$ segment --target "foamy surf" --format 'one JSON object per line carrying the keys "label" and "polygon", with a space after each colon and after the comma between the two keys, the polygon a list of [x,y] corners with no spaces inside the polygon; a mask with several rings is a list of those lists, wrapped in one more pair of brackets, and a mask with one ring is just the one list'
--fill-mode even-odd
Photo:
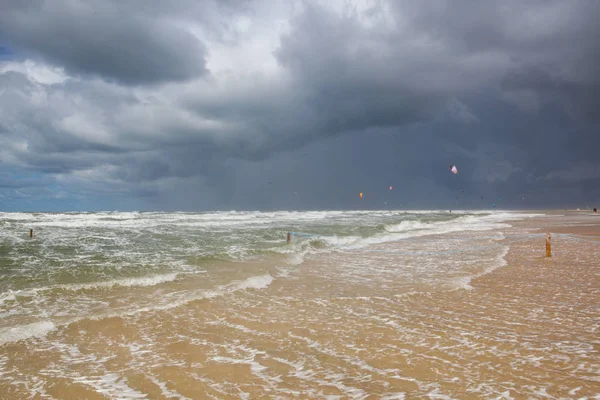
{"label": "foamy surf", "polygon": [[0,294],[0,306],[2,306],[5,302],[9,301],[8,302],[16,301],[16,297],[14,292],[10,291],[9,292],[1,293]]}
{"label": "foamy surf", "polygon": [[[9,268],[0,286],[4,301],[1,323],[18,331],[37,317],[39,322],[52,321],[56,327],[43,340],[13,334],[19,345],[0,344],[0,398],[62,397],[66,392],[80,398],[106,397],[141,398],[368,398],[520,398],[594,398],[598,358],[594,350],[597,327],[597,263],[592,253],[576,253],[579,242],[556,240],[563,251],[547,262],[539,262],[539,235],[529,236],[523,223],[484,213],[453,215],[324,212],[320,213],[206,214],[188,219],[261,219],[260,224],[240,224],[239,229],[200,227],[176,229],[159,225],[110,241],[117,236],[112,227],[86,238],[60,244],[40,236],[4,253],[21,274],[16,279]],[[466,228],[447,234],[431,234],[365,244],[353,249],[312,237],[293,238],[291,245],[285,242],[286,231],[364,240],[388,235],[383,226],[402,225],[402,234],[444,229],[466,223],[478,229],[490,224],[500,228],[485,232]],[[9,291],[120,280],[120,276],[158,276],[173,273],[177,278],[153,285],[111,286],[80,290],[52,290],[13,299]],[[190,215],[138,214],[122,216],[128,220],[156,218],[172,222]],[[230,249],[250,260],[245,262],[220,259]],[[523,268],[512,262],[517,253],[520,260],[534,263]],[[68,310],[75,324],[62,323]],[[491,274],[474,285],[473,277]],[[120,219],[120,215],[106,215],[101,218]],[[291,262],[299,254],[304,262]],[[505,258],[512,264],[502,269]]]}
{"label": "foamy surf", "polygon": [[220,290],[227,292],[229,292],[247,289],[262,289],[266,288],[273,282],[274,278],[269,274],[264,274],[266,275],[254,276],[245,279],[241,281],[234,282],[230,284],[221,287]]}
{"label": "foamy surf", "polygon": [[58,291],[70,291],[74,292],[88,290],[104,290],[119,287],[147,287],[159,285],[163,283],[175,281],[178,276],[177,272],[167,274],[155,275],[143,277],[118,279],[108,281],[94,282],[82,284],[64,284],[53,286],[48,286],[23,290],[11,290],[0,294],[0,307],[5,302],[13,302],[21,298],[40,296],[45,292]]}
{"label": "foamy surf", "polygon": [[152,305],[113,312],[90,315],[83,315],[63,321],[59,326],[50,321],[42,321],[29,324],[5,328],[0,328],[0,345],[33,337],[42,337],[59,327],[63,327],[79,321],[87,319],[92,320],[100,320],[117,317],[129,317],[151,312],[167,310],[184,306],[192,302],[207,299],[211,299],[231,294],[244,290],[259,290],[267,288],[275,279],[269,274],[252,276],[242,280],[237,280],[225,285],[222,285],[212,290],[199,290],[187,293],[173,293],[165,299],[154,301]]}
{"label": "foamy surf", "polygon": [[300,239],[305,238],[323,241],[333,248],[350,249],[358,249],[368,247],[372,245],[394,242],[403,239],[416,238],[424,236],[437,235],[443,235],[457,232],[480,231],[488,231],[497,229],[510,228],[510,224],[505,223],[505,221],[516,221],[528,217],[536,216],[534,214],[522,215],[516,215],[504,213],[497,215],[474,216],[476,215],[457,216],[455,219],[438,221],[426,222],[410,220],[403,221],[398,224],[384,225],[384,232],[375,234],[369,237],[351,236],[330,236],[305,234],[299,236]]}
{"label": "foamy surf", "polygon": [[497,269],[507,265],[506,259],[505,258],[509,250],[509,246],[502,246],[502,248],[497,256],[487,263],[483,263],[484,265],[483,271],[479,272],[475,274],[455,279],[451,283],[460,289],[473,290],[473,288],[471,285],[472,281],[477,278],[483,276],[492,272]]}
{"label": "foamy surf", "polygon": [[127,384],[127,380],[115,373],[111,373],[97,378],[83,377],[75,378],[73,382],[91,386],[96,389],[97,392],[105,396],[108,396],[112,398],[135,399],[142,399],[147,398],[146,394],[132,388]]}
{"label": "foamy surf", "polygon": [[0,328],[0,345],[10,342],[13,342],[34,337],[42,337],[57,328],[51,321],[41,321],[24,325],[2,328]]}
{"label": "foamy surf", "polygon": [[[208,300],[242,290],[261,290],[271,286],[276,270],[280,279],[295,279],[308,259],[315,263],[336,262],[343,268],[330,271],[331,277],[344,282],[374,282],[387,276],[420,284],[450,282],[462,271],[452,271],[453,257],[441,266],[420,247],[419,238],[506,228],[508,221],[529,217],[524,214],[477,212],[452,213],[423,211],[398,212],[381,211],[274,212],[166,213],[140,213],[0,214],[6,228],[0,234],[0,239],[10,244],[3,263],[19,266],[19,274],[8,273],[0,283],[0,312],[6,325],[3,329],[20,329],[20,321],[33,319],[50,320],[60,325],[85,318],[103,318],[107,316],[126,316],[183,306],[197,300]],[[251,263],[273,266],[270,273],[260,269],[239,273]],[[286,232],[305,232],[307,236],[295,236],[290,244],[286,243]],[[31,225],[36,233],[32,240],[23,237],[22,232]],[[484,268],[492,268],[493,260],[484,257],[479,261]],[[463,246],[460,242],[438,246],[451,251],[450,246]],[[472,267],[467,267],[461,276],[472,276]],[[87,235],[81,236],[81,227],[85,227]],[[242,280],[229,278],[233,277],[248,276]],[[462,287],[469,288],[467,279]],[[403,289],[416,290],[416,286]]]}
{"label": "foamy surf", "polygon": [[85,318],[98,320],[113,317],[126,317],[156,311],[168,310],[183,306],[192,302],[219,297],[229,294],[232,294],[239,291],[252,289],[256,290],[265,289],[273,282],[274,278],[268,274],[263,275],[253,276],[242,280],[236,281],[223,285],[211,290],[207,290],[203,289],[185,293],[171,293],[168,297],[168,301],[164,302],[157,301],[152,305],[117,313],[111,313],[89,316]]}
{"label": "foamy surf", "polygon": [[64,290],[73,291],[88,290],[107,289],[115,287],[146,287],[159,285],[167,282],[171,282],[177,279],[178,275],[177,273],[169,273],[167,274],[153,275],[149,276],[130,278],[118,279],[101,282],[95,282],[83,284],[59,285],[51,287],[47,287],[42,289],[38,289],[39,291],[46,290]]}

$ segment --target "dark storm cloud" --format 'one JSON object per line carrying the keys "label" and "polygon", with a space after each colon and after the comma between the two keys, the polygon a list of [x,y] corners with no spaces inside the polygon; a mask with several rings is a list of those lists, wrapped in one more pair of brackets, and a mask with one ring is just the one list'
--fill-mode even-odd
{"label": "dark storm cloud", "polygon": [[[560,202],[578,184],[580,196],[593,196],[600,141],[598,133],[600,36],[600,2],[527,1],[487,2],[459,1],[379,1],[366,8],[346,3],[291,2],[288,7],[279,2],[103,2],[93,6],[73,0],[53,3],[38,1],[3,3],[0,9],[3,39],[20,58],[34,57],[30,64],[17,61],[0,64],[0,155],[2,162],[49,174],[76,192],[128,193],[166,208],[354,207],[355,192],[402,185],[404,203],[438,205],[436,198],[454,201],[463,192],[476,199],[536,192],[543,201],[549,187],[557,188],[552,201]],[[460,175],[449,180],[447,165],[459,164]]]}
{"label": "dark storm cloud", "polygon": [[3,40],[24,51],[37,55],[77,73],[92,74],[125,83],[139,84],[189,79],[206,73],[205,62],[205,49],[202,43],[182,28],[156,15],[148,15],[122,5],[118,2],[99,2],[95,4],[76,1],[59,1],[55,2],[27,0],[23,2],[10,2],[0,7],[0,24],[2,28]]}
{"label": "dark storm cloud", "polygon": [[[418,7],[414,12],[413,23],[429,35],[434,37],[457,53],[467,56],[491,54],[502,54],[510,58],[509,67],[498,77],[502,80],[495,88],[504,92],[523,108],[539,110],[544,104],[558,104],[566,109],[574,118],[598,122],[598,92],[600,81],[597,66],[600,59],[600,43],[592,39],[600,34],[600,28],[595,20],[600,14],[600,2],[584,0],[568,3],[557,1],[532,0],[527,2],[511,1],[491,4],[486,2],[442,2],[431,8]],[[399,14],[406,10],[401,3],[397,3]]]}

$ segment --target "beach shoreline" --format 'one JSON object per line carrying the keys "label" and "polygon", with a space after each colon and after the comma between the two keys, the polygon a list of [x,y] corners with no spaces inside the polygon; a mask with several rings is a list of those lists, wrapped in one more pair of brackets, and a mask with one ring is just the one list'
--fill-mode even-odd
{"label": "beach shoreline", "polygon": [[[459,226],[450,220],[431,225],[408,219],[391,228],[429,229],[438,233],[386,242],[340,244],[335,250],[310,254],[299,264],[281,269],[250,264],[235,283],[195,293],[190,301],[175,296],[189,294],[208,272],[185,280],[166,281],[143,289],[157,299],[171,296],[176,307],[79,320],[39,336],[0,345],[0,398],[131,398],[308,399],[502,398],[596,398],[600,393],[600,311],[600,261],[596,255],[600,247],[600,219],[585,214],[568,214],[552,211],[538,215],[517,213],[503,217],[466,216]],[[90,293],[117,303],[116,290],[106,286],[76,289],[78,295]],[[552,258],[545,257],[545,233],[552,233]],[[65,292],[58,292],[47,300],[64,301]],[[460,228],[472,223],[482,230],[465,231]],[[310,240],[290,245],[302,249]],[[29,378],[37,384],[22,384]]]}

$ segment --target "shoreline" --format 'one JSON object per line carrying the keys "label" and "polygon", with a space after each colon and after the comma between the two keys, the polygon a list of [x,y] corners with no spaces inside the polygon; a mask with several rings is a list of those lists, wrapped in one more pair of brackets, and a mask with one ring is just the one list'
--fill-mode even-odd
{"label": "shoreline", "polygon": [[[599,394],[600,370],[600,261],[596,256],[600,244],[560,235],[553,236],[553,257],[546,258],[544,232],[600,235],[600,219],[561,213],[508,221],[507,227],[478,231],[443,243],[459,234],[454,232],[431,238],[377,244],[370,252],[358,249],[355,253],[327,254],[292,268],[281,279],[249,285],[248,290],[228,291],[226,296],[207,297],[172,308],[96,320],[87,318],[69,324],[40,337],[3,344],[0,356],[0,397],[25,398],[33,395],[28,387],[19,386],[24,373],[39,382],[41,393],[57,399],[89,398],[133,396],[165,399],[173,397],[202,398],[388,398],[593,398]],[[506,248],[502,265],[469,278],[468,288],[441,288],[402,292],[403,285],[434,267],[446,265],[435,273],[477,269],[480,252],[489,250],[488,260],[498,248]],[[454,246],[467,240],[474,245],[471,253],[448,258]],[[410,251],[440,253],[430,257],[410,256]],[[147,295],[161,296],[160,288],[149,287]],[[398,261],[410,274],[397,276]],[[488,250],[477,250],[476,240]]]}

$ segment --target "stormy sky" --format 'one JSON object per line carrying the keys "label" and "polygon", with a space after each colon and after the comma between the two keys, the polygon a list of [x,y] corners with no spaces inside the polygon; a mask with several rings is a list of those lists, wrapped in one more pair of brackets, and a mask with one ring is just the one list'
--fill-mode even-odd
{"label": "stormy sky", "polygon": [[[276,0],[125,0],[2,0],[0,10],[0,211],[161,210],[218,210],[438,208],[527,208],[600,207],[600,0],[475,1],[471,0],[324,0],[320,1]],[[459,175],[449,173],[450,163],[458,166]]]}

